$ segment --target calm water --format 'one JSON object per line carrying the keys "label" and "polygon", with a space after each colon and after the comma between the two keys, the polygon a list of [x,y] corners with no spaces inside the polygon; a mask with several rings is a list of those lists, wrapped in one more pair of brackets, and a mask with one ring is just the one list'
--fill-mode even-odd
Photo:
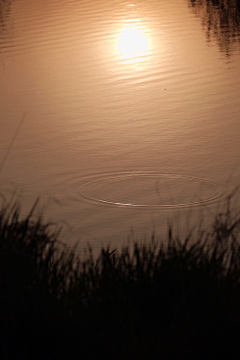
{"label": "calm water", "polygon": [[135,1],[87,0],[0,0],[0,161],[4,156],[24,113],[24,120],[0,176],[2,193],[14,188],[20,189],[26,212],[38,194],[46,206],[46,217],[55,220],[65,220],[71,227],[71,237],[64,240],[70,244],[78,238],[96,247],[111,241],[114,247],[123,244],[132,229],[138,234],[150,233],[154,228],[159,234],[173,213],[197,214],[199,208],[219,206],[227,191],[226,182],[231,178],[231,186],[239,185],[240,175],[240,48],[238,23],[240,16],[233,0],[231,9],[214,6],[211,1],[169,0],[139,0]]}

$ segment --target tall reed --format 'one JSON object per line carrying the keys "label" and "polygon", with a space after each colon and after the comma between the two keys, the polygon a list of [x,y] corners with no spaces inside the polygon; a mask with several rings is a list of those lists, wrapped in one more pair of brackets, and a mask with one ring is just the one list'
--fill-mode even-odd
{"label": "tall reed", "polygon": [[50,223],[45,223],[41,217],[36,218],[35,211],[36,203],[29,214],[22,220],[19,202],[15,202],[2,206],[0,213],[0,278],[1,288],[0,303],[1,307],[0,314],[1,327],[3,331],[1,350],[8,357],[31,359],[45,358],[50,359],[94,359],[99,358],[110,359],[208,359],[235,358],[239,353],[238,338],[240,319],[239,305],[240,301],[240,215],[231,211],[231,196],[227,202],[225,210],[217,214],[211,228],[191,233],[184,238],[169,229],[167,242],[161,242],[153,235],[149,241],[141,245],[136,241],[132,248],[126,247],[121,250],[104,248],[96,259],[90,247],[86,259],[79,258],[74,248],[70,250],[59,243],[59,229]]}

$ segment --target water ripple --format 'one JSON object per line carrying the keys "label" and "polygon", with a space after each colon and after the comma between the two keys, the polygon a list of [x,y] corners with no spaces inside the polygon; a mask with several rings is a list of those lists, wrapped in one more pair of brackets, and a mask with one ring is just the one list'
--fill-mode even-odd
{"label": "water ripple", "polygon": [[179,174],[175,174],[151,172],[122,172],[124,173],[104,174],[94,177],[86,179],[80,186],[79,194],[87,200],[107,205],[111,205],[136,208],[153,209],[182,208],[203,205],[220,199],[224,194],[224,187],[210,180],[193,176]]}

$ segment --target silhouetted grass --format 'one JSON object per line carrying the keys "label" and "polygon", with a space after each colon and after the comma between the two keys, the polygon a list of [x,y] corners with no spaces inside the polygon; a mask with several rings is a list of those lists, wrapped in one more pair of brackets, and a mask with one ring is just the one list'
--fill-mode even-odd
{"label": "silhouetted grass", "polygon": [[229,197],[225,211],[217,215],[213,224],[209,229],[194,231],[184,238],[173,234],[170,227],[167,243],[161,243],[154,237],[142,245],[136,243],[119,251],[107,248],[102,250],[98,258],[94,258],[90,247],[84,261],[77,257],[75,249],[69,250],[59,245],[57,228],[34,216],[34,208],[23,221],[20,217],[20,207],[18,203],[13,203],[3,206],[0,212],[0,292],[1,350],[5,359],[11,356],[16,359],[147,359],[212,359],[239,358],[240,290],[240,248],[239,244],[240,216],[231,210],[231,200]]}

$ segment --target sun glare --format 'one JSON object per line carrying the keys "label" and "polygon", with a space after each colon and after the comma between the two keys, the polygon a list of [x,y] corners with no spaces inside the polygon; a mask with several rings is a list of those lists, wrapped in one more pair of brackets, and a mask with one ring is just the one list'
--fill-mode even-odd
{"label": "sun glare", "polygon": [[137,61],[135,62],[141,61],[141,57],[142,57],[147,54],[148,48],[148,40],[146,35],[143,29],[138,26],[134,25],[128,25],[130,26],[125,26],[120,33],[117,40],[117,48],[119,55],[125,59],[130,60]]}

